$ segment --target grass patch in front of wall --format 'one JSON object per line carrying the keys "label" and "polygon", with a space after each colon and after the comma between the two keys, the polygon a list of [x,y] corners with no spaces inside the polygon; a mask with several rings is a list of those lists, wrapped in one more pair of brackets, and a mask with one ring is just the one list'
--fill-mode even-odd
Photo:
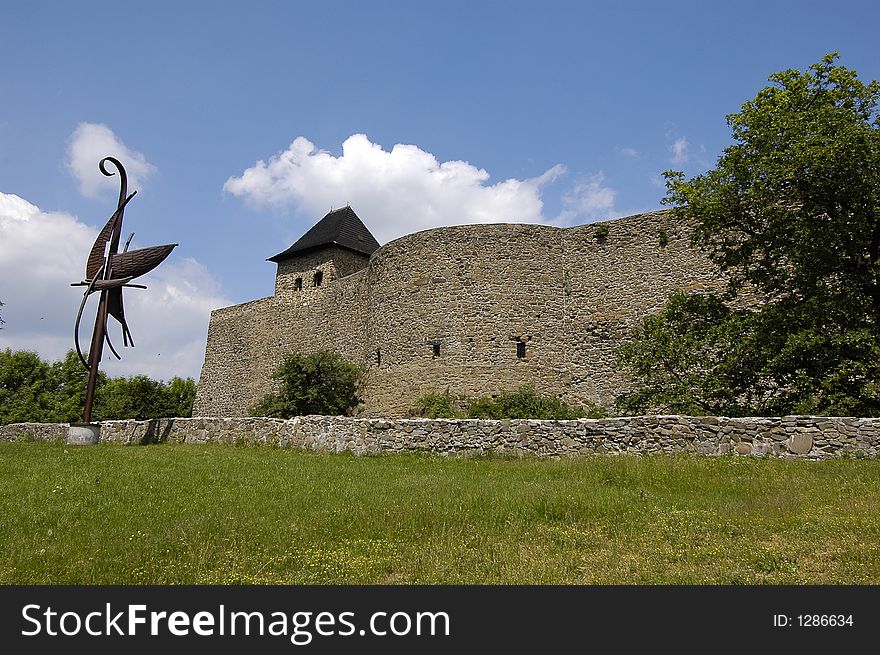
{"label": "grass patch in front of wall", "polygon": [[308,453],[278,448],[183,445],[69,447],[57,444],[3,442],[0,453],[0,584],[879,584],[880,573],[880,460],[810,461],[730,457],[600,456],[553,460],[394,455],[370,457]]}

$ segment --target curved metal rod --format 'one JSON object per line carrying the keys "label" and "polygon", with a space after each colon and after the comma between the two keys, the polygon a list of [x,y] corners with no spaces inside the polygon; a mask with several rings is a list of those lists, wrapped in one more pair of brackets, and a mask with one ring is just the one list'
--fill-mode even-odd
{"label": "curved metal rod", "polygon": [[[78,336],[81,319],[88,297],[93,291],[95,280],[93,280],[84,294],[76,319],[74,331],[74,340],[77,353],[81,362],[87,370],[91,369],[81,350]],[[109,333],[105,325],[103,330],[104,334],[104,338],[112,353],[120,361],[121,357],[116,350],[109,337]]]}
{"label": "curved metal rod", "polygon": [[[118,360],[122,360],[120,356],[117,352],[109,338],[109,332],[106,328],[106,324],[105,323],[104,332],[104,338],[112,353]],[[124,338],[125,336],[124,332],[123,334]]]}
{"label": "curved metal rod", "polygon": [[93,292],[93,288],[96,280],[100,274],[100,271],[91,282],[85,292],[76,317],[74,332],[74,340],[77,353],[81,362],[87,370],[91,370],[89,365],[81,350],[79,339],[79,328],[83,312],[89,295]]}
{"label": "curved metal rod", "polygon": [[118,208],[123,206],[127,193],[127,174],[121,162],[112,156],[109,156],[102,159],[99,163],[99,171],[106,176],[113,176],[114,172],[107,170],[105,163],[108,162],[112,163],[119,173],[121,178],[120,191],[118,203]]}

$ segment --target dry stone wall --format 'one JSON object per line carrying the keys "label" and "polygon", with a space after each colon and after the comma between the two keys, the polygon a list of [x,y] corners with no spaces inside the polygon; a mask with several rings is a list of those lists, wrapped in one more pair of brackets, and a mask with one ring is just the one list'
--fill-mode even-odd
{"label": "dry stone wall", "polygon": [[[358,393],[363,402],[360,417],[403,417],[424,393],[448,390],[453,394],[478,395],[497,393],[530,382],[542,393],[556,395],[571,404],[611,406],[615,398],[632,384],[614,365],[614,351],[641,318],[658,310],[676,287],[692,291],[720,287],[720,275],[701,252],[690,247],[688,226],[674,224],[668,212],[661,211],[571,228],[516,224],[476,225],[440,228],[412,234],[388,243],[372,254],[365,269],[333,279],[305,294],[291,294],[290,278],[336,257],[334,253],[312,254],[308,261],[285,263],[279,269],[278,293],[273,297],[213,312],[194,412],[202,415],[241,416],[274,386],[270,375],[287,352],[332,348],[365,367]],[[347,272],[357,263],[345,262],[337,270]],[[598,226],[607,227],[607,237],[597,237]]]}
{"label": "dry stone wall", "polygon": [[[101,423],[102,442],[137,444],[168,442],[198,444],[207,443],[262,444],[324,452],[349,452],[359,455],[422,452],[453,456],[483,455],[561,457],[608,453],[625,453],[637,455],[691,453],[697,455],[763,456],[787,458],[820,459],[847,457],[877,458],[880,454],[880,418],[857,418],[794,416],[766,418],[651,416],[563,421],[518,420],[370,419],[344,417],[308,416],[286,420],[263,418],[201,418],[142,421],[106,421]],[[24,424],[0,426],[0,440],[64,440],[67,433],[67,424]]]}

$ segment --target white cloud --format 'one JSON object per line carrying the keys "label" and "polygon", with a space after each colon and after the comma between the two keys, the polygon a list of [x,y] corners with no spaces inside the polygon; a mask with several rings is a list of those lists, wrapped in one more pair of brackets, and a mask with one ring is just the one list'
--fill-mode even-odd
{"label": "white cloud", "polygon": [[[439,162],[435,156],[414,145],[397,144],[388,152],[362,134],[355,134],[344,140],[340,157],[318,149],[305,137],[297,137],[287,149],[266,162],[260,160],[237,177],[229,177],[224,186],[224,190],[259,207],[290,206],[311,216],[320,217],[332,208],[350,204],[367,223],[378,240],[382,242],[416,231],[445,225],[500,222],[555,223],[558,219],[545,217],[542,188],[566,173],[565,167],[557,164],[537,177],[521,180],[513,178],[491,184],[489,172],[464,161]],[[578,210],[590,210],[590,203],[573,202],[565,219],[574,221]],[[572,193],[581,193],[580,183]],[[602,201],[596,200],[599,207],[606,208]]]}
{"label": "white cloud", "polygon": [[620,154],[626,157],[633,159],[640,159],[640,154],[635,148],[629,147],[624,147],[622,148],[618,147],[617,150]]}
{"label": "white cloud", "polygon": [[682,165],[690,162],[689,144],[686,138],[682,137],[677,137],[669,147],[669,150],[671,154],[671,162],[676,165]]}
{"label": "white cloud", "polygon": [[[73,345],[73,324],[84,288],[69,285],[82,279],[87,255],[99,228],[85,225],[69,214],[43,212],[36,206],[17,196],[0,192],[0,298],[5,304],[2,315],[6,323],[0,331],[0,349],[33,350],[48,359],[60,359]],[[148,285],[148,290],[126,289],[124,295],[126,315],[136,343],[136,348],[123,348],[118,326],[111,318],[110,337],[123,359],[118,362],[105,347],[101,369],[112,375],[146,374],[156,379],[168,379],[174,376],[198,378],[203,357],[210,310],[233,303],[222,294],[207,271],[195,260],[175,257],[173,253],[158,269],[136,281]],[[95,293],[89,301],[81,328],[81,347],[88,348],[97,300]]]}
{"label": "white cloud", "polygon": [[597,219],[611,218],[617,215],[614,206],[616,193],[613,188],[607,185],[605,175],[601,171],[596,174],[581,177],[562,197],[563,210],[554,222],[563,225],[571,225],[584,216],[588,216]]}
{"label": "white cloud", "polygon": [[[112,156],[119,160],[125,168],[128,176],[129,192],[142,189],[145,180],[158,169],[148,162],[142,153],[131,150],[123,144],[107,125],[83,122],[79,124],[69,140],[67,166],[79,185],[80,192],[85,196],[96,197],[107,191],[117,191],[119,187],[118,176],[105,176],[99,171],[98,164],[104,157]],[[112,166],[108,166],[108,171],[116,172]]]}

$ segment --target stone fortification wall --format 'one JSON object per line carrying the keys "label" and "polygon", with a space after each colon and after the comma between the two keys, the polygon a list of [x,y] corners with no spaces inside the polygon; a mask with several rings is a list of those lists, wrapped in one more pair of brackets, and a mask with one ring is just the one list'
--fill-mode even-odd
{"label": "stone fortification wall", "polygon": [[[817,459],[844,457],[880,458],[880,419],[795,416],[767,418],[739,418],[672,416],[648,416],[576,421],[399,419],[364,419],[341,417],[307,416],[286,420],[262,418],[202,418],[143,421],[106,421],[101,424],[101,441],[128,444],[171,442],[203,443],[267,444],[323,452],[351,452],[358,455],[411,452],[426,452],[454,456],[485,455],[560,457],[600,453],[730,455]],[[0,440],[65,440],[67,424],[17,424],[0,426]]]}
{"label": "stone fortification wall", "polygon": [[[365,367],[359,394],[363,401],[362,416],[403,416],[424,393],[449,389],[454,394],[479,395],[511,389],[527,382],[570,403],[610,406],[616,396],[629,388],[629,380],[614,368],[613,352],[639,319],[659,309],[675,288],[694,290],[720,286],[720,277],[702,253],[690,247],[688,228],[672,223],[668,212],[654,212],[571,228],[516,224],[474,225],[440,228],[412,234],[388,243],[373,254],[366,269],[310,290],[307,300],[295,300],[288,293],[212,313],[206,356],[198,391],[195,412],[204,415],[241,416],[272,387],[269,377],[286,352],[333,348]],[[606,238],[596,236],[600,225],[608,229]]]}
{"label": "stone fortification wall", "polygon": [[[719,275],[700,252],[689,247],[690,231],[668,223],[668,212],[656,212],[603,223],[567,228],[530,225],[474,225],[428,230],[391,242],[375,253],[366,272],[369,352],[380,351],[382,364],[369,366],[362,387],[369,415],[402,416],[422,394],[449,388],[453,393],[477,395],[511,389],[527,382],[570,403],[610,406],[616,396],[629,387],[629,381],[615,368],[613,352],[639,319],[659,309],[675,288],[694,290],[719,286]],[[608,237],[597,240],[597,226],[607,225]],[[524,343],[524,357],[517,356],[518,341]],[[665,245],[661,245],[661,229],[666,233]]]}
{"label": "stone fortification wall", "polygon": [[277,390],[277,383],[270,377],[289,352],[309,352],[322,348],[334,349],[351,361],[362,361],[362,346],[357,336],[362,329],[363,288],[361,271],[308,291],[309,300],[293,303],[285,297],[270,297],[212,312],[208,332],[206,352],[194,408],[195,413],[204,415],[247,416],[248,410],[266,394]]}

